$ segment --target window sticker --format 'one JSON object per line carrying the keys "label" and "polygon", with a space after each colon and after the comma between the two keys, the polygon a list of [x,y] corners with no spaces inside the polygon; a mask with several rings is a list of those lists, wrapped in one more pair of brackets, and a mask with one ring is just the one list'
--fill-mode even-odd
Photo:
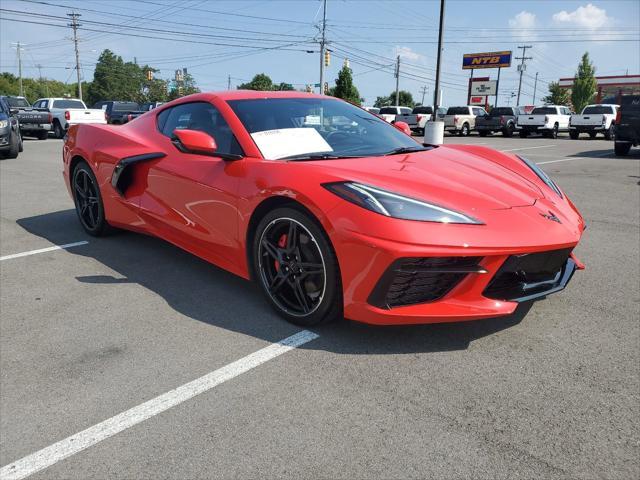
{"label": "window sticker", "polygon": [[269,130],[252,133],[252,137],[265,159],[274,160],[280,159],[288,156],[333,151],[331,147],[319,133],[313,128],[287,128],[283,129]]}

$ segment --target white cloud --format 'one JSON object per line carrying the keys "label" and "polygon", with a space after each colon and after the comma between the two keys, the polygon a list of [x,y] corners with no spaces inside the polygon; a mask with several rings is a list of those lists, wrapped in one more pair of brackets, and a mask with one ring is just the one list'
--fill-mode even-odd
{"label": "white cloud", "polygon": [[590,3],[585,6],[581,6],[572,12],[562,11],[555,13],[552,17],[553,22],[557,24],[587,28],[591,29],[595,29],[611,24],[612,18],[607,16],[606,11]]}
{"label": "white cloud", "polygon": [[416,61],[422,60],[424,57],[424,55],[418,53],[413,50],[409,47],[405,46],[395,46],[394,54],[406,59]]}
{"label": "white cloud", "polygon": [[526,11],[522,11],[516,15],[508,21],[510,27],[515,30],[525,30],[530,29],[534,27],[536,23],[536,15],[532,13]]}

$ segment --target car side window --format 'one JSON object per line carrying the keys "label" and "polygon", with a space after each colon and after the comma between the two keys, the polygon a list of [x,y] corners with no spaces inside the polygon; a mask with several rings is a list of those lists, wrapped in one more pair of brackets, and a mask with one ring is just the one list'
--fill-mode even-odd
{"label": "car side window", "polygon": [[244,155],[242,150],[230,127],[217,108],[206,102],[195,102],[178,105],[162,111],[158,116],[158,127],[161,133],[169,138],[173,138],[173,132],[177,129],[184,129],[197,130],[205,132],[212,136],[215,140],[217,145],[217,150],[222,153],[227,153],[240,155]]}

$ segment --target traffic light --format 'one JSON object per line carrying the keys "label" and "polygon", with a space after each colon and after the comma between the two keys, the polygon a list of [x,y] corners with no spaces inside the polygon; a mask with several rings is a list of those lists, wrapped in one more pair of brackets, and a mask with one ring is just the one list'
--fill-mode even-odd
{"label": "traffic light", "polygon": [[146,73],[146,79],[149,81],[153,80],[153,71],[149,70],[147,70]]}
{"label": "traffic light", "polygon": [[329,92],[329,86],[328,82],[325,82],[324,85],[324,93],[326,96]]}
{"label": "traffic light", "polygon": [[324,59],[325,65],[326,67],[330,66],[330,52],[327,50],[325,50]]}

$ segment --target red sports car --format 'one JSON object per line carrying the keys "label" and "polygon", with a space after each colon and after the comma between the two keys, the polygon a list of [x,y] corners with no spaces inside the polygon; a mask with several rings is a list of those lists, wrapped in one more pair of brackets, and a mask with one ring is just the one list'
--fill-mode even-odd
{"label": "red sports car", "polygon": [[583,268],[572,252],[586,227],[580,213],[562,191],[536,164],[517,156],[483,147],[465,145],[425,146],[369,112],[335,98],[296,92],[231,91],[191,95],[163,105],[124,126],[72,125],[64,145],[64,178],[83,228],[91,235],[101,235],[115,227],[155,235],[242,277],[257,280],[271,305],[287,320],[307,326],[343,317],[373,324],[406,324],[471,320],[510,314],[520,302],[536,299],[564,288],[577,268]]}

